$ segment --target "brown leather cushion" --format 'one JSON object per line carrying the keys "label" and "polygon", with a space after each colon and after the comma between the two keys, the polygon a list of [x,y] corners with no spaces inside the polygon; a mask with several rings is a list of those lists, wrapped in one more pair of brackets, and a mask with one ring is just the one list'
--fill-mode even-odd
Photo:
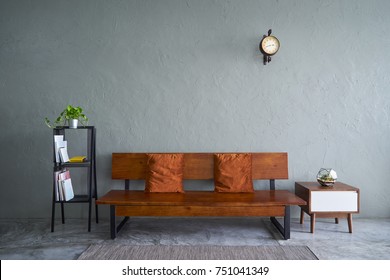
{"label": "brown leather cushion", "polygon": [[184,158],[184,154],[147,154],[147,162],[148,168],[147,177],[145,183],[145,192],[184,192],[183,187],[183,174]]}
{"label": "brown leather cushion", "polygon": [[253,186],[252,175],[252,159],[251,154],[245,153],[239,154],[214,154],[214,183],[216,192],[254,192]]}

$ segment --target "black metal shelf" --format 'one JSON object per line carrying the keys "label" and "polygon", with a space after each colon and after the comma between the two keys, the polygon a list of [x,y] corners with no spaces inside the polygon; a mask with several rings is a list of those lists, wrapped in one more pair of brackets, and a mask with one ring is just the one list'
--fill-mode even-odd
{"label": "black metal shelf", "polygon": [[63,168],[72,167],[90,167],[92,162],[90,161],[85,161],[83,162],[75,162],[59,163],[55,163],[55,168],[59,169]]}
{"label": "black metal shelf", "polygon": [[83,129],[94,129],[94,126],[81,126],[83,125],[79,126],[76,128],[71,128],[68,126],[62,126],[53,128],[53,130],[59,130],[70,129],[74,130]]}
{"label": "black metal shelf", "polygon": [[[81,162],[76,162],[56,163],[54,139],[53,138],[53,189],[52,208],[51,231],[54,232],[55,210],[57,204],[61,204],[61,211],[62,223],[65,223],[64,204],[84,203],[88,203],[89,210],[88,225],[88,231],[91,232],[91,221],[93,200],[98,198],[97,193],[96,170],[96,130],[94,126],[82,126],[75,129],[67,126],[57,127],[53,129],[53,135],[63,135],[65,140],[65,131],[69,129],[74,130],[87,130],[87,161]],[[63,201],[56,200],[56,179],[54,175],[54,172],[66,168],[87,168],[87,194],[75,194],[71,200]],[[95,209],[96,223],[98,223],[98,207],[95,202]]]}
{"label": "black metal shelf", "polygon": [[89,195],[76,195],[70,200],[66,201],[62,201],[56,200],[55,203],[85,203],[90,201]]}

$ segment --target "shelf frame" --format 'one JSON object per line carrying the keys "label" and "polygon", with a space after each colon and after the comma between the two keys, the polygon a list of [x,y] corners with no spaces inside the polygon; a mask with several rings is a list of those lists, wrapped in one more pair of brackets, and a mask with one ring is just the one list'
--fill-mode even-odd
{"label": "shelf frame", "polygon": [[[65,204],[84,203],[88,203],[88,232],[91,232],[92,209],[92,204],[95,203],[95,213],[96,223],[98,223],[98,205],[93,201],[98,199],[97,188],[96,163],[96,128],[93,126],[81,126],[77,128],[69,128],[69,126],[59,127],[53,128],[53,190],[52,205],[51,228],[51,232],[54,232],[55,220],[55,213],[56,205],[60,203],[62,224],[65,224],[65,211],[64,206]],[[87,129],[87,161],[79,163],[57,163],[56,160],[55,154],[54,135],[63,135],[65,140],[66,135],[65,131],[69,129],[76,130],[80,130]],[[74,198],[68,201],[60,201],[56,199],[56,180],[59,180],[55,176],[55,172],[61,170],[66,169],[74,168],[87,168],[87,194],[75,194]]]}

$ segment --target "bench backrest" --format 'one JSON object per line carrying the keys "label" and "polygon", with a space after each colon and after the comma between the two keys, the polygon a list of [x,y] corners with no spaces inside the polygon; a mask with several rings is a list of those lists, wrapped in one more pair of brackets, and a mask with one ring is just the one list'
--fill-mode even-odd
{"label": "bench backrest", "polygon": [[[287,153],[284,152],[280,153],[251,153],[252,157],[252,179],[259,180],[288,179],[288,158]],[[131,180],[142,180],[146,179],[147,169],[147,153],[112,153],[112,179]],[[184,171],[183,178],[192,180],[213,179],[214,171],[214,153],[184,153]]]}

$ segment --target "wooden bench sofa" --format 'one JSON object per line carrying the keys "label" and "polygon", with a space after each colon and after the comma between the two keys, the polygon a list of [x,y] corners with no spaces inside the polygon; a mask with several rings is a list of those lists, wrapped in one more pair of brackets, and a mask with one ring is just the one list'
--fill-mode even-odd
{"label": "wooden bench sofa", "polygon": [[[270,216],[272,222],[286,240],[290,238],[290,205],[306,205],[306,202],[294,194],[286,190],[275,190],[275,179],[288,179],[288,158],[287,153],[252,153],[252,180],[270,180],[270,190],[256,190],[252,193],[222,193],[211,191],[186,191],[182,193],[149,193],[142,191],[129,189],[131,180],[145,180],[147,172],[147,153],[112,153],[112,179],[125,181],[124,190],[112,190],[96,201],[97,204],[110,205],[110,228],[112,240],[131,216],[170,216],[174,217],[183,216],[191,217],[198,216]],[[184,153],[184,170],[183,179],[192,180],[212,180],[214,173],[214,162],[213,153]],[[124,217],[117,227],[116,217]],[[274,217],[284,217],[283,225]]]}

